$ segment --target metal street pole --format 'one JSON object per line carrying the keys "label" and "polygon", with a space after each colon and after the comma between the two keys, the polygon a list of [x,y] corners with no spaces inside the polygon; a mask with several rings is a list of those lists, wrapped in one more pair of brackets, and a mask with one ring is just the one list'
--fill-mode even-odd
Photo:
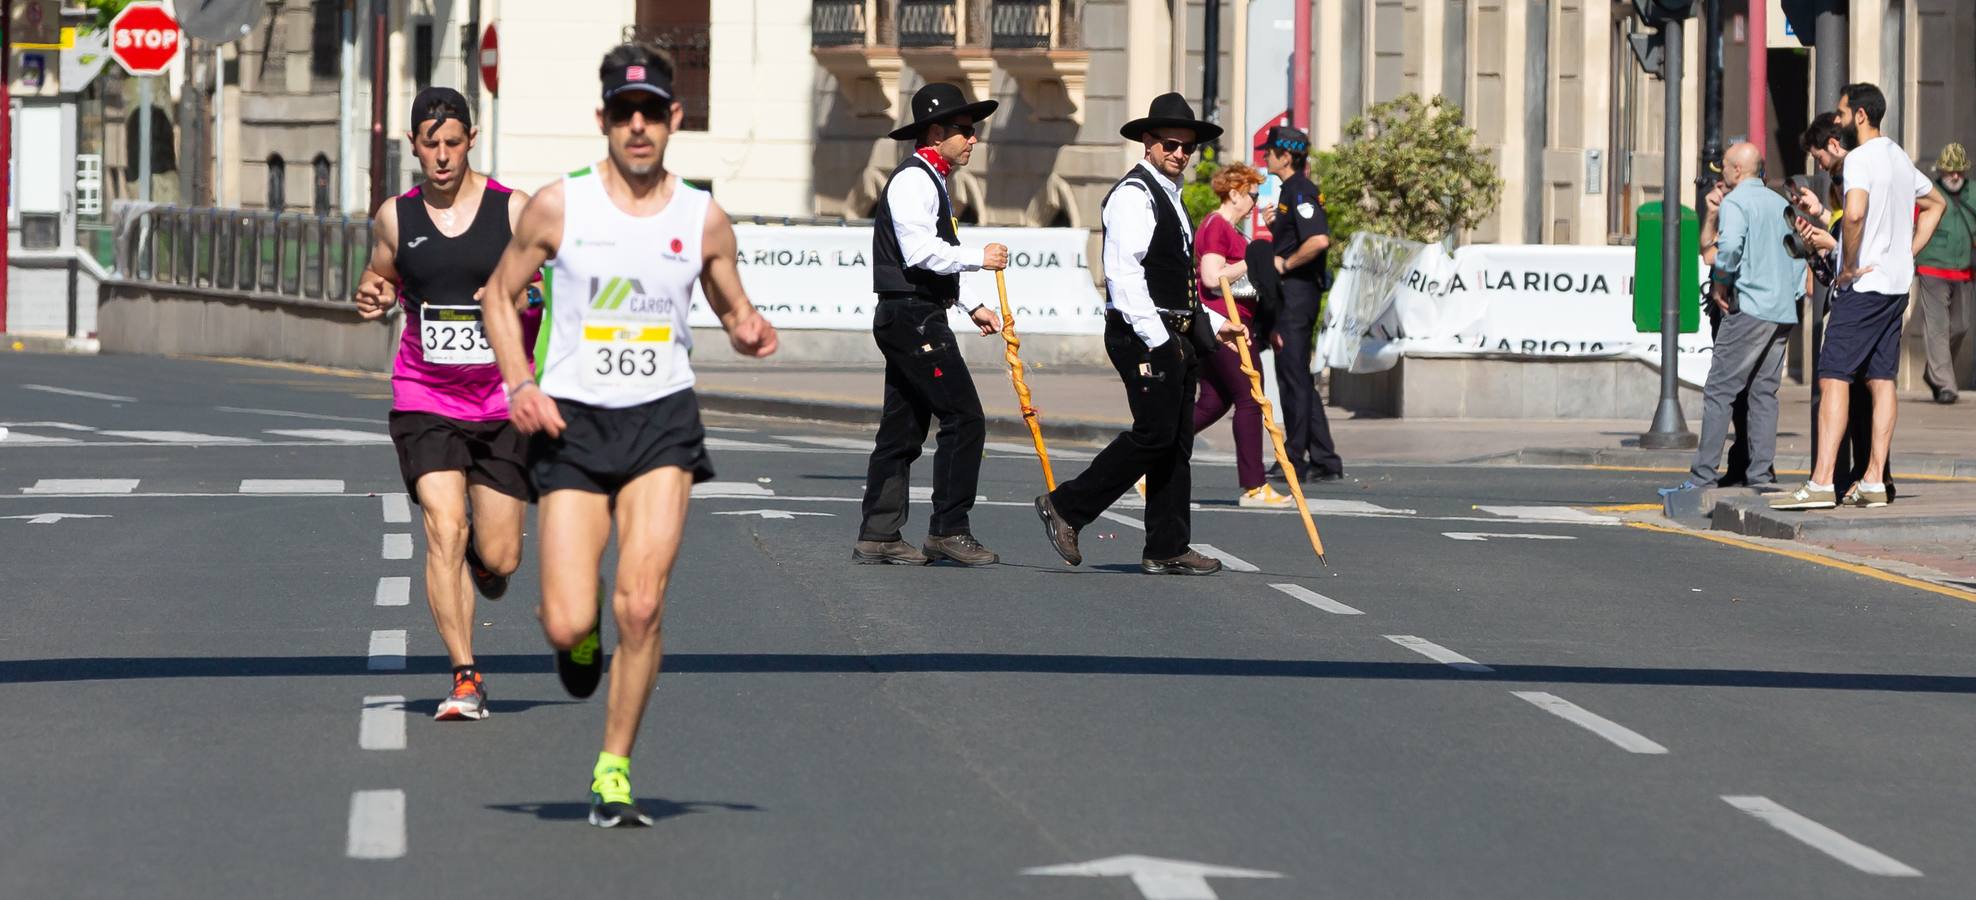
{"label": "metal street pole", "polygon": [[1289,124],[1293,127],[1304,128],[1307,132],[1312,130],[1310,104],[1311,24],[1313,0],[1292,0],[1294,9],[1293,24],[1294,28],[1292,70],[1292,99]]}
{"label": "metal street pole", "polygon": [[10,95],[11,69],[11,0],[0,0],[0,28],[10,29],[5,39],[0,41],[0,333],[7,332],[9,251],[12,210],[11,186],[13,161],[11,151],[12,99]]}
{"label": "metal street pole", "polygon": [[390,88],[388,69],[389,38],[388,27],[388,0],[372,0],[373,20],[373,63],[371,73],[372,122],[370,132],[370,197],[367,209],[373,211],[379,208],[390,193],[387,184],[385,168],[387,161],[385,118],[387,114],[386,95]]}
{"label": "metal street pole", "polygon": [[152,76],[138,76],[139,100],[139,125],[138,158],[139,200],[148,203],[151,199],[152,140]]}
{"label": "metal street pole", "polygon": [[1664,172],[1662,198],[1662,266],[1661,393],[1650,429],[1639,438],[1643,449],[1688,449],[1697,446],[1697,437],[1687,429],[1679,401],[1678,360],[1681,230],[1681,211],[1678,190],[1681,180],[1681,82],[1683,75],[1682,20],[1672,17],[1661,27],[1664,40],[1663,80],[1665,88]]}
{"label": "metal street pole", "polygon": [[1699,211],[1705,209],[1705,198],[1718,179],[1724,148],[1723,124],[1724,4],[1721,0],[1706,0],[1706,14],[1702,50],[1702,61],[1704,83],[1702,96],[1703,120],[1701,151],[1696,180],[1695,208]]}
{"label": "metal street pole", "polygon": [[[1217,112],[1219,85],[1220,52],[1220,18],[1221,0],[1204,0],[1203,39],[1203,78],[1202,119],[1209,122],[1220,122]],[[1240,128],[1232,128],[1226,131],[1233,132]]]}
{"label": "metal street pole", "polygon": [[1747,128],[1749,139],[1760,147],[1768,148],[1768,127],[1767,110],[1768,102],[1767,39],[1767,2],[1750,3],[1748,18],[1749,38],[1748,85],[1749,124]]}

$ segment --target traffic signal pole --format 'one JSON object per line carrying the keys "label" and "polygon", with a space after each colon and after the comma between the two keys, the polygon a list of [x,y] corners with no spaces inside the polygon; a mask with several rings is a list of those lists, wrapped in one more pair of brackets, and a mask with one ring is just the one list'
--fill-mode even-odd
{"label": "traffic signal pole", "polygon": [[1679,191],[1681,183],[1681,84],[1683,64],[1682,20],[1672,17],[1661,25],[1664,47],[1662,72],[1665,94],[1664,168],[1662,198],[1662,268],[1661,393],[1650,429],[1639,437],[1643,449],[1692,449],[1699,443],[1696,435],[1687,429],[1679,400],[1678,361],[1681,210]]}

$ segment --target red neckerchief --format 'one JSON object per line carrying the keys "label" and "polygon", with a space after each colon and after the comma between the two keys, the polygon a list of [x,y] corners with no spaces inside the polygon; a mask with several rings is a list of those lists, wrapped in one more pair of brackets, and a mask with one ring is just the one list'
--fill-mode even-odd
{"label": "red neckerchief", "polygon": [[943,179],[949,177],[953,167],[939,152],[935,147],[928,146],[920,148],[916,151],[916,155],[931,166]]}

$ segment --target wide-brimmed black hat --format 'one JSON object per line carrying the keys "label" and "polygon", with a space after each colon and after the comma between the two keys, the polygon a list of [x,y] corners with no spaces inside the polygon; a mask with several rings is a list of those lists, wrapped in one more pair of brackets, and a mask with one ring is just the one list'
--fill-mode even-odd
{"label": "wide-brimmed black hat", "polygon": [[1149,130],[1160,128],[1180,128],[1193,130],[1197,144],[1212,142],[1224,132],[1219,125],[1197,119],[1191,106],[1180,93],[1166,93],[1157,97],[1150,103],[1148,116],[1128,122],[1119,130],[1122,136],[1130,140],[1138,140]]}
{"label": "wide-brimmed black hat", "polygon": [[976,124],[991,115],[999,106],[999,102],[992,99],[969,103],[959,86],[945,83],[930,83],[917,90],[911,101],[912,122],[894,130],[888,136],[895,140],[914,140],[931,125],[962,115],[970,116]]}
{"label": "wide-brimmed black hat", "polygon": [[1256,146],[1256,150],[1274,149],[1295,154],[1308,153],[1311,141],[1305,132],[1292,126],[1279,125],[1271,127],[1265,136],[1263,142]]}

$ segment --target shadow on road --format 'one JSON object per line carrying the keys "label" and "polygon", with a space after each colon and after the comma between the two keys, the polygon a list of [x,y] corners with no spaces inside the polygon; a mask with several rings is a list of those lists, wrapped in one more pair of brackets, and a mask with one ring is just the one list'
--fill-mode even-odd
{"label": "shadow on road", "polygon": [[[750,804],[723,802],[689,801],[678,802],[659,798],[646,797],[636,800],[640,810],[656,821],[711,810],[738,811],[760,811],[760,807]],[[485,808],[511,813],[531,815],[546,821],[579,821],[588,819],[589,804],[580,802],[548,802],[539,803],[490,804]]]}
{"label": "shadow on road", "polygon": [[[489,713],[517,713],[544,706],[572,705],[580,701],[567,700],[494,699],[485,702]],[[436,714],[440,700],[436,698],[408,701],[404,706],[405,712],[430,717]]]}
{"label": "shadow on road", "polygon": [[[1437,663],[1004,653],[793,654],[707,653],[682,652],[666,655],[663,671],[673,675],[982,673],[1272,678],[1345,680],[1521,682],[1976,694],[1976,676],[1849,672],[1772,671],[1768,670],[1528,665],[1487,662],[1493,672],[1462,672]],[[363,658],[348,656],[305,656],[297,657],[160,657],[0,660],[0,685],[146,679],[353,676],[367,675]],[[478,655],[482,672],[546,674],[553,670],[548,654]],[[412,657],[406,670],[384,674],[437,674],[451,671],[447,656]]]}

